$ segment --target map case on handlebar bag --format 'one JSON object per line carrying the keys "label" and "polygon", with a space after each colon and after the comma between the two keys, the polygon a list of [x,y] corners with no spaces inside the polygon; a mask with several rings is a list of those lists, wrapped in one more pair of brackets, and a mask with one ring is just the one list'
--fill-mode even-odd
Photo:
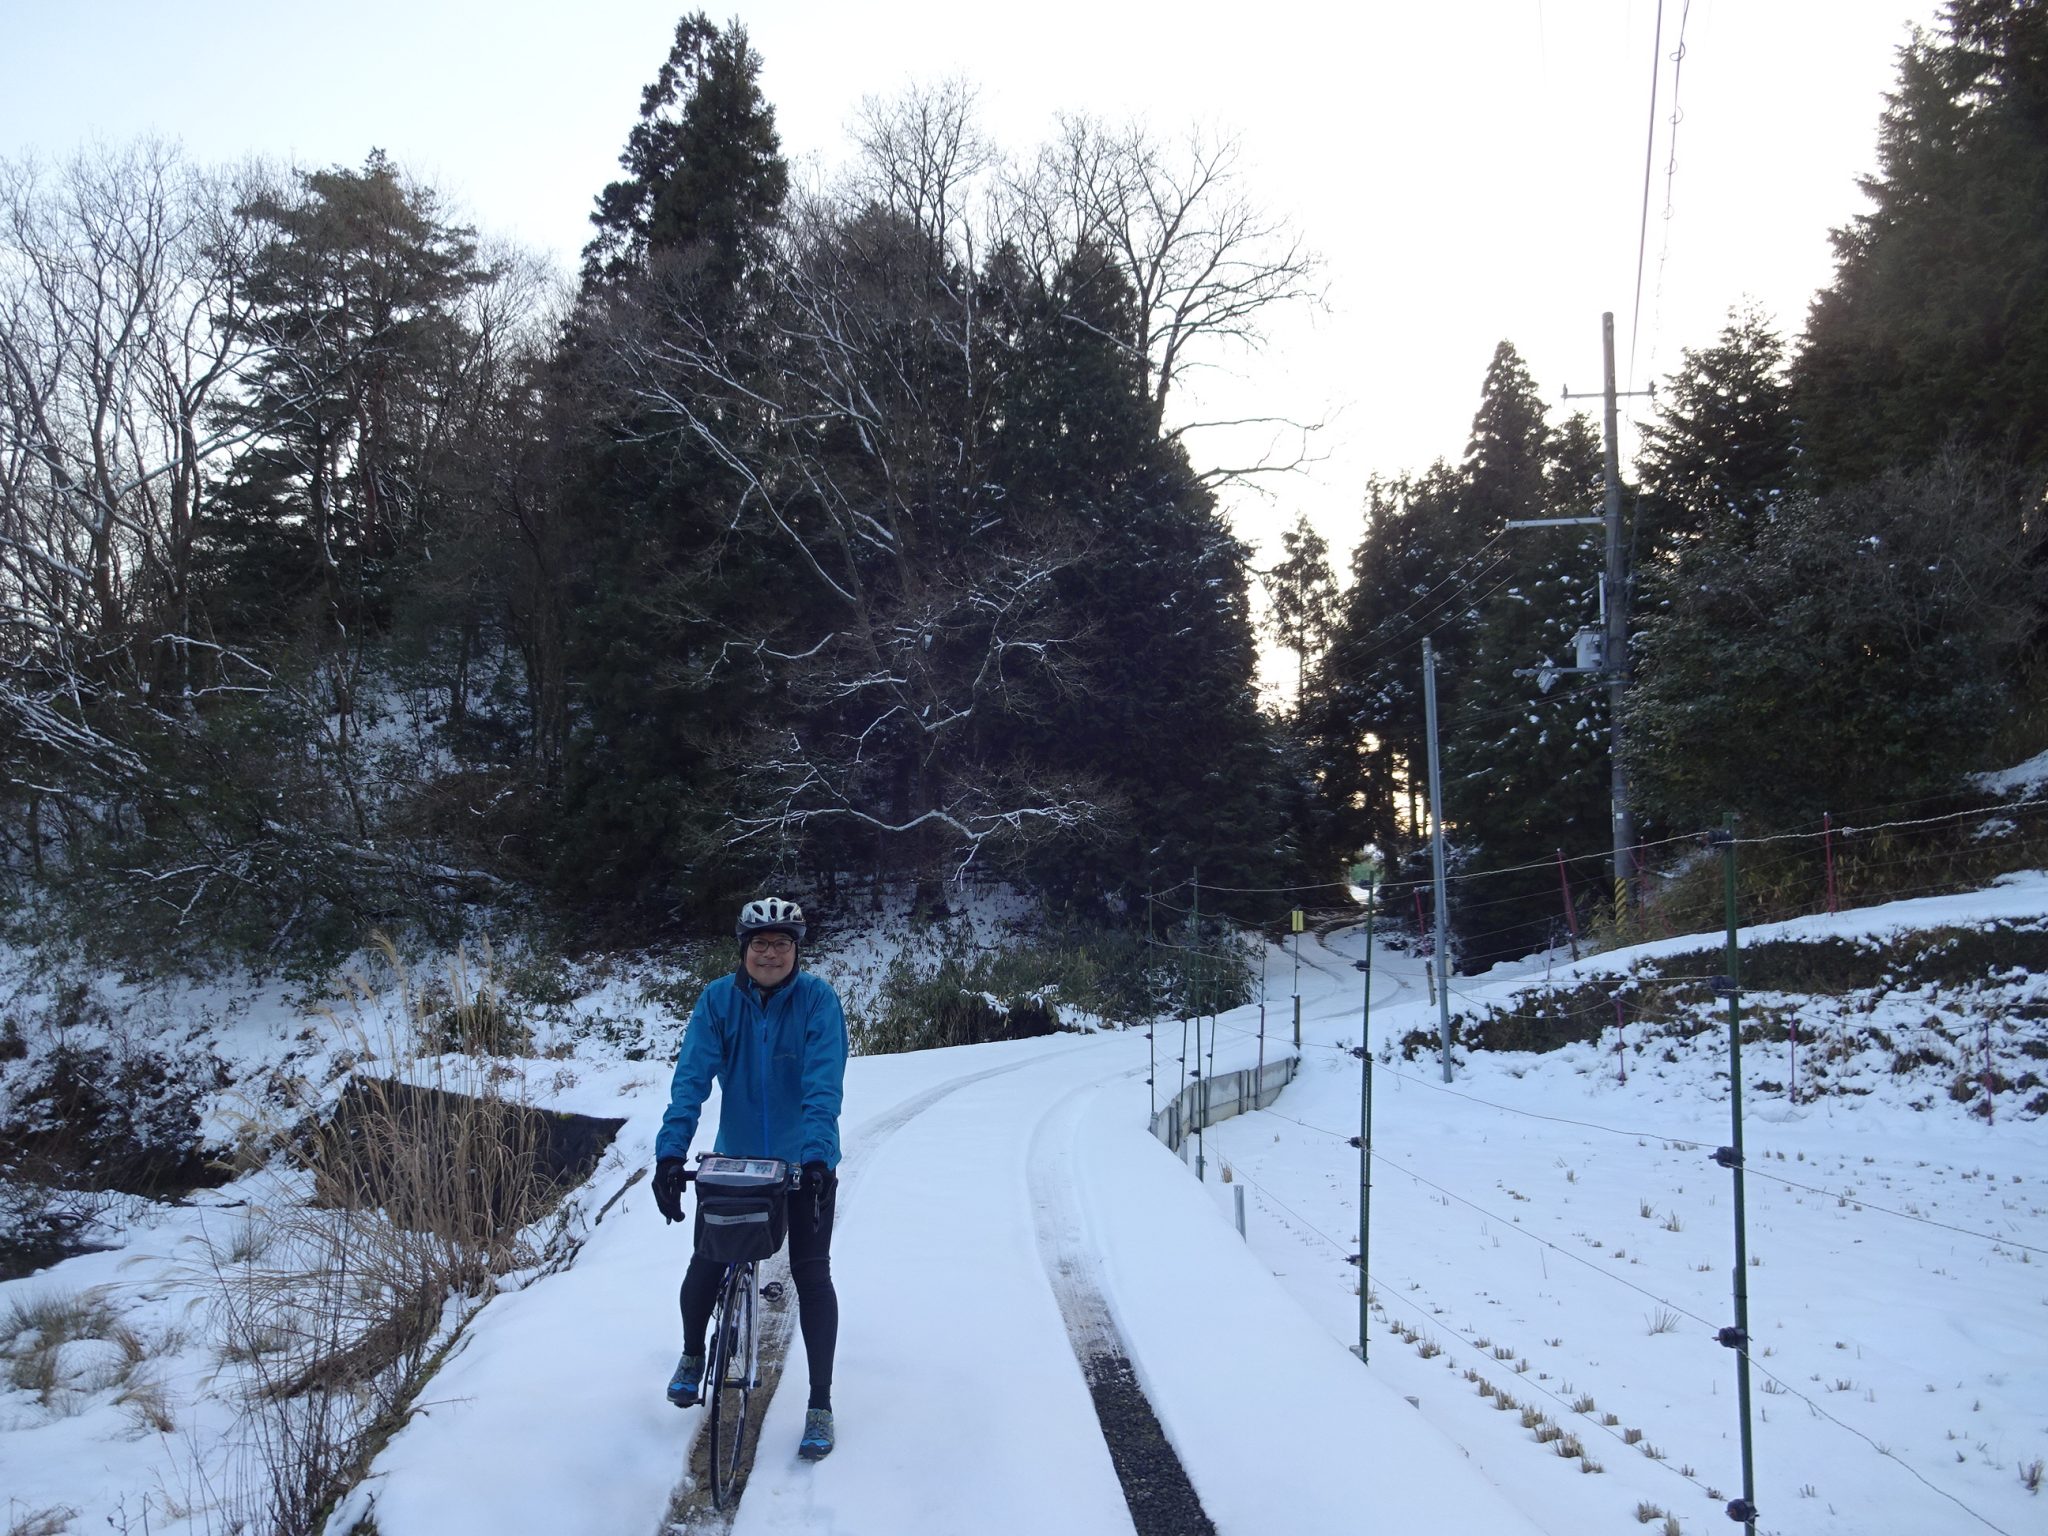
{"label": "map case on handlebar bag", "polygon": [[738,1263],[763,1260],[773,1255],[784,1243],[787,1224],[788,1164],[778,1159],[707,1156],[702,1158],[695,1176],[698,1204],[695,1237],[696,1251],[713,1262]]}

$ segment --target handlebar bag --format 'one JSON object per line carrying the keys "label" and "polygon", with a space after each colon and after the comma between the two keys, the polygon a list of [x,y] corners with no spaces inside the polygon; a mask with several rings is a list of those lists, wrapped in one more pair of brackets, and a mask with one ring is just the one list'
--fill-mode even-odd
{"label": "handlebar bag", "polygon": [[709,1157],[702,1158],[695,1180],[698,1197],[695,1237],[696,1251],[715,1263],[736,1263],[765,1260],[779,1250],[785,1240],[787,1225],[788,1164],[778,1159]]}

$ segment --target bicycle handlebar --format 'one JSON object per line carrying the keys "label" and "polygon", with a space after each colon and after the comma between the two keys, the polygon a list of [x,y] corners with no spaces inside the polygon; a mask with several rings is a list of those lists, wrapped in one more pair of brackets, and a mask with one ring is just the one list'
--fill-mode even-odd
{"label": "bicycle handlebar", "polygon": [[[793,1163],[786,1163],[787,1170],[786,1187],[792,1191],[801,1187],[803,1173],[801,1165]],[[688,1167],[686,1164],[682,1175],[685,1186],[697,1180],[702,1169]],[[699,1160],[709,1157],[725,1155],[713,1153],[698,1153]],[[744,1159],[756,1161],[783,1161],[780,1159]]]}

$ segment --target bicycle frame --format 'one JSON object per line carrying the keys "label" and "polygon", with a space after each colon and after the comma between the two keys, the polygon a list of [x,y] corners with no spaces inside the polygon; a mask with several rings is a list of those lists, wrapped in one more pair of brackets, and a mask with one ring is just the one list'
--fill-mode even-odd
{"label": "bicycle frame", "polygon": [[[702,1398],[706,1408],[704,1442],[713,1507],[722,1511],[738,1492],[753,1389],[759,1385],[761,1341],[759,1259],[752,1258],[725,1263],[707,1333]],[[785,1191],[796,1188],[799,1176],[794,1168],[778,1160],[720,1158],[705,1154],[698,1169],[685,1175],[692,1180],[716,1163],[721,1173],[748,1183],[782,1184]]]}

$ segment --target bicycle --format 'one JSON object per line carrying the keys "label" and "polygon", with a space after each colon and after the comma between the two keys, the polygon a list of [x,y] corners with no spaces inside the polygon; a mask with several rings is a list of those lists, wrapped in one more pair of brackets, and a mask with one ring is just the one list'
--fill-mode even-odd
{"label": "bicycle", "polygon": [[698,1184],[697,1252],[726,1266],[707,1332],[700,1397],[707,1407],[705,1433],[713,1507],[723,1511],[727,1497],[736,1492],[751,1397],[759,1379],[759,1263],[779,1250],[786,1235],[789,1193],[801,1182],[801,1171],[781,1159],[728,1157],[701,1153],[696,1171],[685,1170],[684,1182]]}

